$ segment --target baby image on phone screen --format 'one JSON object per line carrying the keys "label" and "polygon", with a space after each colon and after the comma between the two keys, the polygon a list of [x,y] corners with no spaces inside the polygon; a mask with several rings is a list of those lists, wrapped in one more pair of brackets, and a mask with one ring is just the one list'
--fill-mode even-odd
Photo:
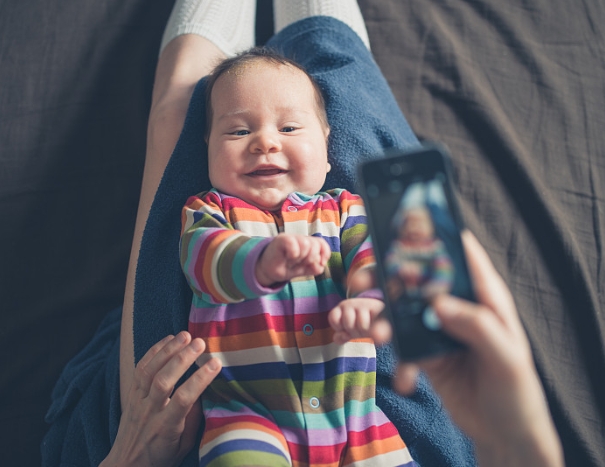
{"label": "baby image on phone screen", "polygon": [[387,280],[387,292],[391,300],[402,298],[413,300],[421,300],[429,302],[437,295],[451,292],[454,278],[454,268],[452,260],[443,241],[437,236],[432,211],[444,211],[442,206],[445,201],[438,181],[430,182],[417,182],[410,185],[404,192],[392,223],[395,235],[386,254],[385,261]]}

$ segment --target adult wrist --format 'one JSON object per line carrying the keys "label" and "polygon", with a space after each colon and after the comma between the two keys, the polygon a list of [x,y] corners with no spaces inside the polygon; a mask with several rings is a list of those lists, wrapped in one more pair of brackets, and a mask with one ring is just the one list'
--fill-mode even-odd
{"label": "adult wrist", "polygon": [[492,441],[482,440],[475,443],[475,451],[479,467],[507,467],[522,466],[543,467],[565,467],[563,453],[559,438],[552,422],[549,417],[548,420],[535,424],[532,432],[519,432],[513,437],[495,436]]}
{"label": "adult wrist", "polygon": [[564,463],[562,454],[555,450],[551,450],[542,444],[538,445],[532,444],[528,442],[522,445],[510,446],[501,446],[494,449],[483,449],[476,446],[476,455],[479,467],[513,467],[517,466],[522,467],[528,466],[537,467],[564,467]]}

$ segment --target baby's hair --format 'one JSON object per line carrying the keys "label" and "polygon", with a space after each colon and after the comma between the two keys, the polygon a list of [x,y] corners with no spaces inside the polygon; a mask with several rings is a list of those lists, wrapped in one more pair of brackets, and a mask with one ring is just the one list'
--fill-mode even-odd
{"label": "baby's hair", "polygon": [[320,86],[316,81],[301,65],[269,48],[265,47],[254,47],[233,57],[228,58],[219,63],[207,78],[205,99],[206,107],[206,119],[205,138],[208,139],[211,128],[213,113],[211,103],[211,96],[213,88],[217,80],[223,75],[253,62],[263,62],[275,65],[290,66],[303,72],[309,79],[314,89],[315,93],[317,110],[320,121],[324,124],[326,128],[329,128],[326,110],[325,101]]}

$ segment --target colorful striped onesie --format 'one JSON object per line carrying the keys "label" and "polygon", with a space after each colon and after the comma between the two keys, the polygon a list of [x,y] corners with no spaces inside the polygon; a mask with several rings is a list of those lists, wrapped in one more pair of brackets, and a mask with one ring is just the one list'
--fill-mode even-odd
{"label": "colorful striped onesie", "polygon": [[[200,449],[200,465],[336,466],[341,465],[373,466],[416,465],[394,426],[375,404],[375,347],[370,339],[358,339],[341,346],[332,342],[333,332],[327,320],[328,312],[346,296],[346,276],[374,262],[370,242],[366,240],[366,217],[361,199],[341,188],[310,196],[299,193],[290,194],[279,212],[263,211],[237,198],[212,190],[189,199],[182,214],[181,265],[194,294],[189,321],[190,333],[207,341],[207,348],[199,364],[216,355],[223,363],[223,369],[202,397],[206,426]],[[329,243],[332,253],[323,275],[296,278],[279,288],[263,288],[254,277],[255,265],[264,247],[280,232],[322,237]]]}
{"label": "colorful striped onesie", "polygon": [[[429,299],[438,293],[446,293],[451,290],[454,278],[454,271],[451,259],[443,242],[435,237],[431,239],[411,242],[403,239],[393,241],[387,253],[385,264],[387,275],[401,284],[402,288],[401,292],[410,298],[421,297],[425,299]],[[400,275],[400,270],[406,264],[416,266],[416,272],[405,276]]]}

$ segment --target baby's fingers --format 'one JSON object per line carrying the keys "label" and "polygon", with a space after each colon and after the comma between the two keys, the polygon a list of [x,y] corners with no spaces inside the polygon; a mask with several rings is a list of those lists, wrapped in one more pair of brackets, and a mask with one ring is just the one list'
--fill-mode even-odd
{"label": "baby's fingers", "polygon": [[308,255],[307,262],[312,269],[311,274],[316,275],[321,274],[324,270],[330,255],[330,253],[326,254],[326,249],[329,253],[329,247],[327,243],[321,238],[312,237],[308,239],[312,242],[311,243],[310,250]]}
{"label": "baby's fingers", "polygon": [[331,256],[332,252],[330,246],[325,239],[319,238],[318,237],[318,241],[320,246],[320,265],[325,266],[328,262]]}
{"label": "baby's fingers", "polygon": [[392,337],[392,328],[390,322],[384,314],[380,314],[375,321],[374,321],[370,330],[370,335],[376,344],[377,345],[381,345],[386,343],[390,341]]}
{"label": "baby's fingers", "polygon": [[291,237],[292,242],[295,246],[292,247],[291,252],[289,259],[295,260],[294,262],[298,263],[307,259],[312,252],[312,243],[309,237],[299,235]]}
{"label": "baby's fingers", "polygon": [[330,325],[335,332],[343,331],[344,330],[341,324],[342,310],[340,306],[337,306],[330,311],[328,315],[328,321]]}
{"label": "baby's fingers", "polygon": [[335,332],[334,341],[338,343],[343,343],[355,337],[360,337],[356,329],[356,311],[354,307],[350,305],[350,300],[343,300],[338,306],[331,310],[328,316],[329,323]]}
{"label": "baby's fingers", "polygon": [[382,301],[372,298],[356,298],[345,301],[351,309],[350,313],[354,318],[350,324],[353,328],[347,329],[353,337],[369,337],[371,334],[371,330],[372,324],[380,314],[384,308],[384,304]]}
{"label": "baby's fingers", "polygon": [[345,331],[341,331],[339,332],[335,332],[333,336],[333,340],[336,344],[340,344],[341,345],[346,343],[353,339],[354,337],[349,334]]}

